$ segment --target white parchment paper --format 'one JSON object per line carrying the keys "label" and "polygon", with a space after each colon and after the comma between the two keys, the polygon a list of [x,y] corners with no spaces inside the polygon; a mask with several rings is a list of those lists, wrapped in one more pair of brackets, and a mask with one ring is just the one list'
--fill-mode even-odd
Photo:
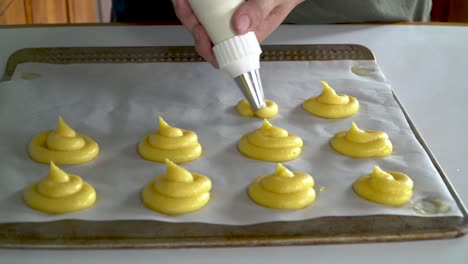
{"label": "white parchment paper", "polygon": [[[305,143],[301,157],[284,164],[291,169],[310,173],[316,181],[317,200],[302,211],[283,211],[264,208],[249,200],[246,190],[251,181],[260,175],[272,173],[276,164],[246,158],[237,151],[236,144],[242,135],[261,126],[261,119],[240,117],[235,110],[235,104],[243,97],[230,77],[205,63],[107,64],[71,65],[23,64],[18,67],[11,81],[0,83],[0,222],[31,222],[64,219],[108,220],[149,219],[173,222],[198,222],[239,225],[286,220],[301,220],[325,216],[344,216],[382,214],[415,215],[410,204],[397,208],[370,203],[353,193],[351,186],[355,179],[372,171],[374,164],[386,170],[406,172],[415,182],[413,201],[428,197],[437,197],[448,203],[451,209],[442,216],[462,216],[432,164],[413,134],[392,95],[391,88],[376,63],[372,61],[329,61],[325,62],[264,62],[261,69],[266,97],[279,103],[280,114],[271,120],[272,123],[302,137]],[[61,215],[50,215],[30,209],[22,200],[22,189],[48,174],[48,165],[33,162],[28,156],[27,146],[35,133],[55,127],[58,115],[62,115],[74,129],[91,137],[99,143],[101,152],[98,158],[87,164],[62,167],[65,171],[79,175],[96,189],[98,197],[96,205],[85,211]],[[137,144],[144,135],[158,128],[157,119],[159,114],[176,127],[193,130],[197,133],[204,150],[201,159],[182,165],[189,170],[209,176],[213,183],[210,203],[200,211],[182,216],[166,216],[148,209],[141,203],[140,194],[143,187],[154,177],[165,172],[165,165],[142,160],[137,152]],[[354,120],[360,128],[382,130],[388,133],[394,145],[394,152],[390,157],[375,159],[353,159],[334,152],[329,145],[329,140],[336,132],[348,129]],[[361,104],[359,114],[345,119],[329,120],[315,117],[302,110],[301,105],[305,99],[320,94],[322,90],[319,80],[325,80],[338,92],[355,96]],[[351,70],[353,66],[375,69],[369,76],[356,75]]]}

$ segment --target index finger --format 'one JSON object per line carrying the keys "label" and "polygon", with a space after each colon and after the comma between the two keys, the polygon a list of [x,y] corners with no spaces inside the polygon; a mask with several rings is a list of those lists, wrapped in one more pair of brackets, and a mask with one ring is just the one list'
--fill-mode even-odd
{"label": "index finger", "polygon": [[200,24],[200,23],[193,12],[188,2],[188,0],[172,0],[176,15],[184,26],[186,27],[192,32],[194,27]]}
{"label": "index finger", "polygon": [[182,23],[192,34],[195,40],[196,50],[200,56],[217,68],[217,65],[215,57],[211,48],[212,44],[207,33],[196,17],[191,8],[187,0],[172,0],[176,14],[179,19]]}

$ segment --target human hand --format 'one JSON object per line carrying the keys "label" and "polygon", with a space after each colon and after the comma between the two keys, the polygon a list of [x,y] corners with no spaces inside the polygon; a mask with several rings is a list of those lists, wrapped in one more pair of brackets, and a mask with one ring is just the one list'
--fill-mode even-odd
{"label": "human hand", "polygon": [[[294,8],[305,0],[249,0],[239,6],[232,18],[232,25],[237,34],[242,35],[252,31],[256,32],[255,33],[260,43],[273,32]],[[199,55],[215,67],[217,67],[216,60],[212,50],[212,44],[206,31],[200,23],[193,12],[187,0],[172,0],[176,14],[179,19],[182,23],[192,34],[195,41],[195,48]]]}
{"label": "human hand", "polygon": [[282,22],[295,7],[305,0],[249,0],[239,6],[239,7],[233,15],[232,22],[233,27],[236,32],[241,35],[248,33],[250,31],[254,31],[260,43],[271,34]]}
{"label": "human hand", "polygon": [[206,31],[197,18],[193,12],[187,0],[172,0],[173,5],[177,16],[183,25],[191,32],[195,42],[195,48],[198,54],[215,67],[217,68],[217,64],[215,56],[212,50],[212,44],[210,39]]}

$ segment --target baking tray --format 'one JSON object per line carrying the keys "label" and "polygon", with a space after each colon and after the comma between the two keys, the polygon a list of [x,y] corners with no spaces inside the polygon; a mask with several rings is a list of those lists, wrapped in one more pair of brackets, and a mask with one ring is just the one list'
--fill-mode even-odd
{"label": "baking tray", "polygon": [[[338,217],[325,217],[301,221],[265,223],[245,226],[237,226],[196,223],[173,223],[144,220],[95,221],[67,220],[37,223],[16,223],[0,224],[0,247],[7,248],[170,248],[193,247],[217,247],[299,245],[402,241],[453,238],[463,236],[468,230],[468,214],[466,209],[451,183],[417,129],[395,93],[394,98],[398,103],[416,137],[430,158],[463,215],[462,217],[442,217],[381,215]],[[80,47],[58,48],[33,48],[18,50],[10,56],[5,70],[6,76],[12,76],[18,64],[30,62],[59,64],[82,63],[107,63],[198,62],[203,61],[191,46],[174,46],[172,47]],[[280,45],[262,46],[261,61],[301,61],[324,60],[375,60],[373,53],[364,46],[351,44],[331,45]]]}

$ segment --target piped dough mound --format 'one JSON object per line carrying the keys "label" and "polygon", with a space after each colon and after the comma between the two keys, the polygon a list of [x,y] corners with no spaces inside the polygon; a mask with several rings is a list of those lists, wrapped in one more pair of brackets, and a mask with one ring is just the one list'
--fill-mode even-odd
{"label": "piped dough mound", "polygon": [[79,176],[67,173],[60,169],[52,162],[50,162],[50,170],[48,175],[41,180],[26,188],[23,193],[24,201],[32,208],[44,212],[55,214],[70,213],[68,212],[80,211],[90,207],[96,202],[96,193],[93,187],[84,181]]}
{"label": "piped dough mound", "polygon": [[238,144],[238,148],[241,153],[246,156],[253,159],[272,162],[283,162],[295,159],[300,156],[303,146],[303,142],[301,138],[281,128],[273,126],[272,124],[265,119],[261,127],[243,136]]}
{"label": "piped dough mound", "polygon": [[212,184],[209,178],[200,174],[190,172],[167,159],[165,160],[167,169],[166,173],[156,177],[143,189],[142,198],[144,203],[149,209],[169,215],[176,215],[189,213],[199,210],[207,204],[210,198],[210,192]]}
{"label": "piped dough mound", "polygon": [[252,182],[249,188],[249,196],[256,203],[265,207],[277,209],[288,209],[290,210],[301,209],[312,203],[316,197],[316,193],[314,189],[314,179],[309,174],[301,172],[291,172],[281,164],[277,164],[276,171],[272,174],[260,176]]}
{"label": "piped dough mound", "polygon": [[371,130],[360,130],[354,122],[349,130],[340,132],[335,135],[330,142],[333,149],[338,152],[344,155],[355,158],[361,158],[384,157],[391,155],[393,148],[392,144],[387,134],[383,131]]}
{"label": "piped dough mound", "polygon": [[303,108],[308,112],[318,117],[335,119],[339,118],[343,118],[351,116],[357,113],[359,109],[359,103],[357,99],[351,96],[344,94],[337,94],[326,82],[322,81],[321,82],[324,88],[322,92],[319,96],[313,97],[307,100],[303,104]]}
{"label": "piped dough mound", "polygon": [[354,182],[353,187],[354,192],[361,197],[372,202],[385,205],[396,206],[400,206],[406,204],[412,197],[414,184],[410,177],[404,173],[393,171],[386,172],[377,166],[375,166],[373,172],[359,178]]}
{"label": "piped dough mound", "polygon": [[167,158],[178,164],[192,161],[200,157],[202,153],[202,147],[198,141],[198,137],[196,133],[192,131],[178,128],[171,126],[160,117],[159,120],[159,130],[151,133],[144,136],[139,143],[138,148],[139,153],[144,159],[163,163]]}
{"label": "piped dough mound", "polygon": [[51,161],[57,164],[75,165],[88,162],[94,159],[99,154],[99,146],[94,140],[82,134],[78,133],[65,122],[62,117],[59,117],[57,127],[53,130],[45,131],[40,133],[33,138],[29,145],[29,154],[32,160],[37,162],[49,164]]}
{"label": "piped dough mound", "polygon": [[251,117],[255,117],[263,119],[268,119],[273,117],[277,115],[278,113],[278,105],[274,102],[270,100],[266,100],[266,107],[263,108],[255,112],[252,108],[250,104],[247,99],[244,99],[239,101],[236,107],[236,108],[238,112],[241,116]]}

